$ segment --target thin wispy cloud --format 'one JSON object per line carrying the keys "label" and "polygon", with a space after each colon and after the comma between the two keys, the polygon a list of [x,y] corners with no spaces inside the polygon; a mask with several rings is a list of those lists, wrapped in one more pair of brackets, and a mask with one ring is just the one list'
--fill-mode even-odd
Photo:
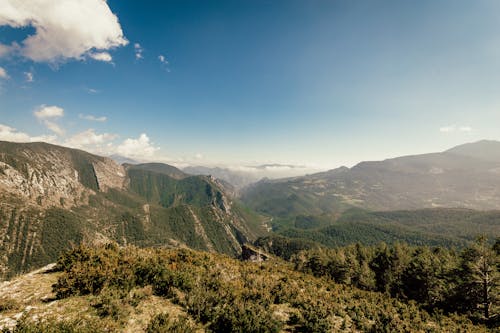
{"label": "thin wispy cloud", "polygon": [[25,72],[23,73],[25,77],[25,81],[29,83],[34,82],[34,73],[32,72]]}
{"label": "thin wispy cloud", "polygon": [[442,133],[454,133],[458,132],[465,133],[472,132],[473,129],[469,126],[464,126],[450,125],[446,125],[448,126],[443,126],[439,128],[439,131]]}
{"label": "thin wispy cloud", "polygon": [[143,49],[139,43],[135,43],[134,45],[135,57],[137,60],[142,59],[143,59]]}
{"label": "thin wispy cloud", "polygon": [[102,91],[93,88],[85,87],[84,89],[87,93],[92,94],[97,94],[101,92]]}
{"label": "thin wispy cloud", "polygon": [[161,63],[164,64],[168,65],[169,63],[167,59],[166,59],[164,55],[159,55],[158,58]]}
{"label": "thin wispy cloud", "polygon": [[97,116],[91,115],[79,114],[79,118],[85,120],[99,122],[105,122],[107,121],[107,117],[103,116]]}
{"label": "thin wispy cloud", "polygon": [[64,136],[65,134],[65,130],[58,124],[52,121],[48,120],[44,120],[43,122],[48,129],[56,134],[60,136]]}
{"label": "thin wispy cloud", "polygon": [[159,55],[158,58],[158,59],[160,62],[165,71],[170,72],[169,64],[170,64],[167,58],[163,55]]}
{"label": "thin wispy cloud", "polygon": [[0,79],[8,79],[10,78],[6,70],[2,67],[0,67]]}

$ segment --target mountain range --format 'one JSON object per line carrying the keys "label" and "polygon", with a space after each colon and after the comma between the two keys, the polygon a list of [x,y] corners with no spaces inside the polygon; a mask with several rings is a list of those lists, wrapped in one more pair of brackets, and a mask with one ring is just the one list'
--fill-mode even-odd
{"label": "mountain range", "polygon": [[380,161],[362,162],[351,168],[342,167],[328,171],[305,176],[273,180],[265,179],[249,186],[242,193],[241,198],[244,203],[259,212],[278,217],[295,216],[301,214],[313,215],[338,213],[354,207],[378,211],[423,209],[421,208],[455,207],[484,210],[500,209],[500,142],[492,141],[482,141],[455,147],[444,152],[400,157]]}
{"label": "mountain range", "polygon": [[[456,147],[440,153],[400,157],[376,162],[363,162],[351,168],[343,167],[320,173],[284,179],[264,179],[240,189],[214,175],[194,175],[189,173],[212,173],[210,169],[181,169],[162,163],[118,164],[114,160],[78,150],[42,143],[20,143],[0,142],[0,277],[4,278],[53,262],[63,250],[81,243],[100,244],[112,241],[122,245],[169,247],[183,247],[238,256],[242,245],[268,235],[272,224],[276,234],[295,239],[300,238],[330,246],[342,245],[358,241],[375,244],[380,241],[391,242],[401,240],[414,244],[464,245],[479,233],[500,234],[498,222],[500,202],[500,142],[482,141]],[[494,210],[483,213],[473,210]]]}
{"label": "mountain range", "polygon": [[0,277],[5,277],[50,263],[57,259],[61,250],[80,243],[98,244],[113,241],[123,244],[133,244],[143,246],[181,246],[236,255],[241,251],[241,244],[255,239],[267,231],[258,216],[242,208],[226,194],[220,181],[210,176],[190,176],[172,166],[156,163],[132,165],[128,164],[119,165],[111,159],[94,155],[83,151],[42,143],[20,143],[0,142]]}

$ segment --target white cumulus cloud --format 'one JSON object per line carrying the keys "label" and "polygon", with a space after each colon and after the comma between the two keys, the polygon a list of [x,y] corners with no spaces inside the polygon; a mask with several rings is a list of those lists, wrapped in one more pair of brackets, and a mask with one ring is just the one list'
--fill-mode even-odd
{"label": "white cumulus cloud", "polygon": [[59,118],[64,116],[64,110],[60,107],[56,106],[52,106],[41,105],[34,113],[35,117],[39,119],[47,128],[56,134],[60,136],[65,136],[65,130],[59,125],[50,119],[54,119]]}
{"label": "white cumulus cloud", "polygon": [[17,142],[41,142],[39,141],[48,142],[55,142],[57,136],[49,135],[35,136],[31,136],[24,132],[20,132],[16,129],[0,123],[0,140],[6,141]]}
{"label": "white cumulus cloud", "polygon": [[64,116],[64,109],[61,109],[63,108],[57,106],[53,106],[41,105],[34,113],[35,116],[39,119],[56,118]]}
{"label": "white cumulus cloud", "polygon": [[79,114],[79,118],[85,120],[99,122],[103,122],[107,121],[107,117],[103,116],[97,117],[93,115],[89,115]]}
{"label": "white cumulus cloud", "polygon": [[65,145],[70,147],[77,148],[89,148],[93,151],[101,151],[101,145],[106,144],[112,141],[117,138],[117,135],[108,133],[104,133],[100,134],[96,133],[94,129],[89,129],[74,135],[65,142]]}
{"label": "white cumulus cloud", "polygon": [[126,157],[135,158],[140,159],[153,157],[154,153],[160,149],[154,146],[147,135],[143,132],[137,139],[129,138],[123,141],[116,149],[117,153]]}
{"label": "white cumulus cloud", "polygon": [[111,62],[112,60],[112,56],[107,52],[98,52],[96,53],[90,53],[89,56],[95,60],[106,62]]}
{"label": "white cumulus cloud", "polygon": [[0,45],[0,56],[15,52],[36,62],[55,62],[70,59],[82,59],[89,56],[102,61],[110,61],[110,54],[103,51],[126,45],[128,42],[124,36],[120,25],[117,16],[113,14],[105,0],[29,0],[1,0],[0,5],[0,26],[9,26],[15,28],[31,27],[35,28],[35,33],[20,41],[11,45]]}

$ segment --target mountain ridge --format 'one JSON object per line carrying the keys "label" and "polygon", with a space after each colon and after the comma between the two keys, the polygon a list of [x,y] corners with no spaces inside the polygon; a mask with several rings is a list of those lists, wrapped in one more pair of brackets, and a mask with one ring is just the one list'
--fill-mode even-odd
{"label": "mountain ridge", "polygon": [[[262,180],[244,189],[241,196],[242,201],[257,211],[274,216],[331,213],[345,210],[351,207],[359,207],[374,210],[416,209],[438,207],[459,207],[484,210],[500,208],[500,193],[497,189],[500,185],[500,160],[492,159],[478,158],[472,153],[484,146],[485,140],[464,146],[458,146],[443,152],[398,157],[379,161],[367,161],[361,162],[350,168],[343,167],[309,175],[289,178],[270,180]],[[500,142],[486,141],[487,145],[500,156]]]}
{"label": "mountain ridge", "polygon": [[224,192],[223,188],[214,178],[203,176],[188,176],[172,166],[161,164],[120,165],[108,158],[64,147],[42,143],[20,144],[0,141],[0,222],[0,277],[4,277],[44,265],[56,259],[60,251],[82,242],[97,243],[116,241],[121,244],[134,244],[142,246],[186,246],[201,250],[214,251],[235,255],[241,251],[241,244],[254,239],[260,234],[266,232],[258,216],[248,214]]}

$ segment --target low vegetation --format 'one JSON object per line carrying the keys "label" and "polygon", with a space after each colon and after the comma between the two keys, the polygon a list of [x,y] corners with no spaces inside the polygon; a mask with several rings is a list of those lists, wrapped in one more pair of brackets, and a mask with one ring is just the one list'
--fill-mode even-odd
{"label": "low vegetation", "polygon": [[[121,247],[112,244],[96,248],[80,246],[62,255],[57,264],[59,277],[53,289],[57,299],[89,298],[93,315],[86,327],[91,327],[93,332],[110,331],[120,331],[124,326],[129,313],[135,309],[144,299],[153,297],[168,300],[178,306],[182,313],[174,315],[160,307],[143,328],[146,332],[281,332],[330,332],[334,331],[397,332],[488,332],[487,326],[461,310],[459,314],[443,311],[433,311],[424,303],[412,296],[400,297],[391,291],[394,282],[393,275],[387,275],[389,282],[379,280],[369,264],[363,264],[356,279],[348,270],[342,275],[334,275],[334,264],[340,254],[317,249],[302,251],[292,257],[292,263],[276,259],[261,263],[242,262],[226,256],[184,249],[173,250],[129,247]],[[79,332],[84,323],[70,319],[37,321],[26,317],[11,332],[36,332],[41,327],[48,332]],[[323,255],[321,265],[312,264]],[[360,248],[358,254],[362,255],[369,248]],[[366,253],[366,258],[383,258]]]}

